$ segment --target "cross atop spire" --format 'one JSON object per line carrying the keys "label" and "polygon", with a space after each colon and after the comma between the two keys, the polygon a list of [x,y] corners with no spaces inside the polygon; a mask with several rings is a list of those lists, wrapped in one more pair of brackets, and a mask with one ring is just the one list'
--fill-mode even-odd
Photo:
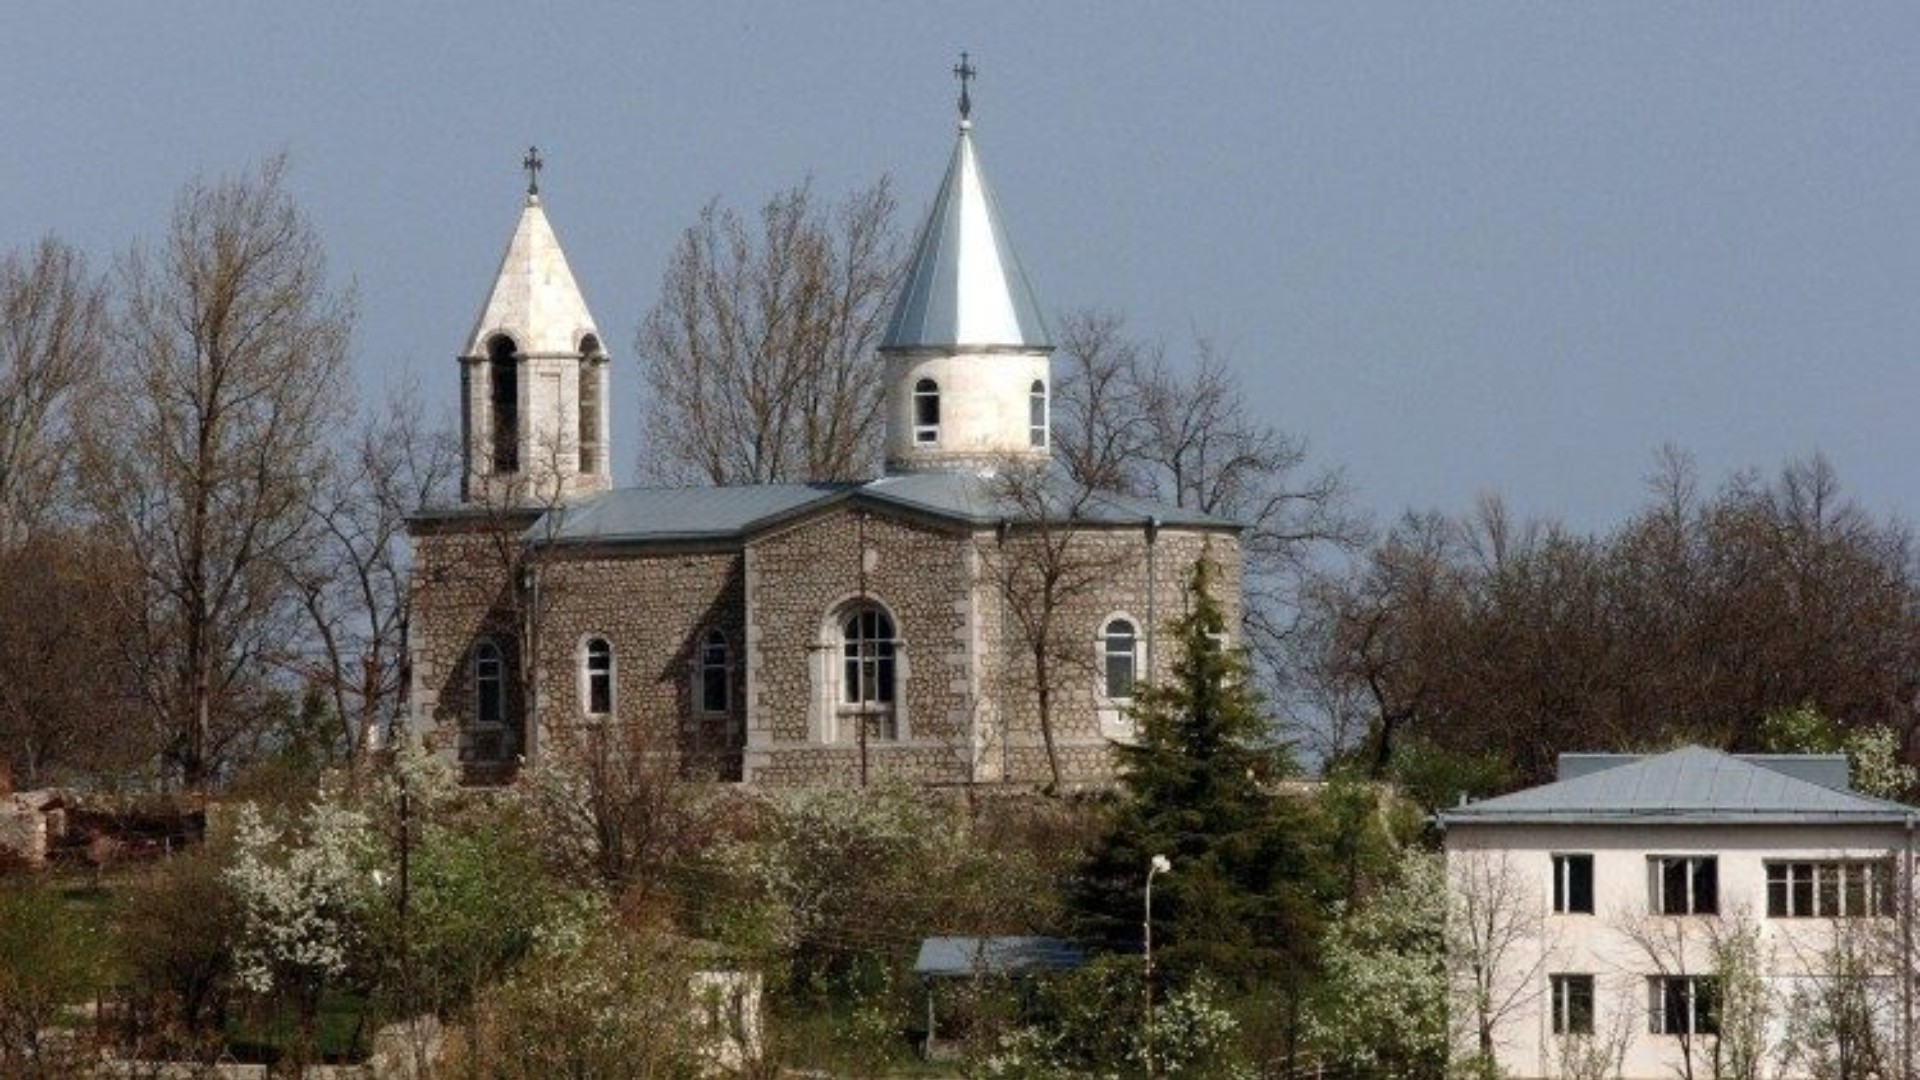
{"label": "cross atop spire", "polygon": [[536,147],[530,146],[526,156],[523,160],[522,166],[528,173],[528,182],[527,195],[532,196],[538,195],[538,174],[545,164]]}
{"label": "cross atop spire", "polygon": [[968,87],[970,82],[977,74],[977,70],[969,62],[968,52],[962,51],[960,63],[953,68],[953,74],[960,81],[961,87],[959,102],[959,112],[963,122],[970,119],[971,104]]}

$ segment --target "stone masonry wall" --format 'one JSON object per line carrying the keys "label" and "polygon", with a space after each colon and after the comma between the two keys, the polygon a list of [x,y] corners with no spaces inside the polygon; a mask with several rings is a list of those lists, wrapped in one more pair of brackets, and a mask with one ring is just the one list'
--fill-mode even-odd
{"label": "stone masonry wall", "polygon": [[760,783],[858,783],[863,769],[862,749],[851,717],[837,742],[823,742],[821,732],[840,721],[832,693],[840,657],[836,616],[863,595],[889,612],[899,638],[896,715],[902,737],[896,741],[868,739],[863,760],[868,778],[894,773],[930,783],[968,780],[969,742],[976,703],[970,642],[972,622],[968,564],[970,542],[966,534],[857,508],[842,508],[753,541],[747,551],[748,647],[753,668],[745,778]]}
{"label": "stone masonry wall", "polygon": [[[542,723],[532,743],[614,728],[698,775],[768,784],[853,783],[891,773],[928,783],[995,782],[1046,784],[1052,780],[1040,722],[1030,648],[1005,599],[1004,568],[1022,559],[1020,533],[968,532],[859,507],[843,507],[755,539],[745,550],[557,550],[541,560],[538,651]],[[1221,597],[1233,626],[1240,615],[1240,552],[1233,535],[1162,527],[1150,545],[1143,528],[1085,530],[1074,535],[1068,560],[1091,584],[1062,603],[1057,616],[1063,651],[1054,658],[1052,724],[1063,780],[1071,784],[1111,782],[1116,766],[1112,742],[1131,733],[1123,706],[1102,698],[1102,631],[1110,617],[1123,614],[1137,625],[1140,680],[1166,678],[1177,648],[1166,628],[1188,610],[1190,568],[1205,550],[1222,566]],[[523,713],[514,677],[524,598],[516,595],[493,523],[451,518],[416,525],[413,642],[415,711],[434,743],[474,760],[528,752],[524,731],[474,732],[473,645],[490,635],[504,650],[509,717]],[[900,739],[856,738],[857,724],[837,710],[838,615],[863,594],[895,621]],[[694,710],[699,643],[715,627],[727,637],[731,661],[729,711],[708,717]],[[582,708],[584,644],[593,636],[606,637],[614,653],[614,715],[587,719]],[[838,723],[837,741],[822,736]]]}
{"label": "stone masonry wall", "polygon": [[[1230,627],[1238,625],[1241,601],[1239,545],[1232,534],[1161,528],[1150,546],[1144,529],[1089,529],[1075,533],[1058,565],[1096,585],[1073,593],[1058,605],[1055,639],[1062,647],[1052,653],[1050,716],[1064,783],[1108,783],[1118,768],[1112,740],[1129,736],[1133,727],[1123,704],[1105,700],[1102,631],[1114,615],[1129,618],[1138,630],[1137,679],[1144,682],[1169,678],[1176,648],[1167,627],[1190,610],[1189,581],[1193,566],[1204,551],[1221,566],[1220,588]],[[1003,541],[989,532],[976,537],[982,554],[979,606],[985,653],[983,676],[994,704],[986,750],[990,773],[1007,782],[1045,784],[1052,780],[1040,718],[1033,654],[1026,631],[1006,603],[1004,579],[1008,562],[1015,563],[1015,581],[1031,589],[1031,569],[1023,573],[1018,564],[1036,557],[1021,550],[1018,533]]]}
{"label": "stone masonry wall", "polygon": [[[745,638],[743,559],[738,551],[655,551],[642,554],[574,551],[545,563],[540,651],[543,733],[550,742],[610,721],[586,716],[582,675],[585,643],[591,637],[605,637],[613,651],[613,723],[648,753],[668,752],[691,773],[726,780],[738,780],[744,732],[745,672],[743,645]],[[727,712],[708,715],[696,709],[700,642],[714,628],[726,635],[731,665]]]}
{"label": "stone masonry wall", "polygon": [[470,722],[477,709],[472,650],[483,637],[499,644],[507,673],[505,708],[510,721],[522,715],[518,683],[511,675],[518,663],[519,619],[512,587],[512,557],[520,530],[528,523],[519,516],[450,515],[444,518],[416,520],[410,527],[413,568],[409,637],[414,721],[430,747],[454,753],[463,761],[509,761],[522,750],[524,732],[513,722],[502,730],[474,731]]}

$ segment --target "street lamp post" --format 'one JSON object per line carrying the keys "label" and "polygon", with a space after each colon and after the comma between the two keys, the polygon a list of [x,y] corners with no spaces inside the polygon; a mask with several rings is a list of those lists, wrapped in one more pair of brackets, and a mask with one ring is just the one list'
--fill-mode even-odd
{"label": "street lamp post", "polygon": [[1152,983],[1153,965],[1152,940],[1152,892],[1154,875],[1171,871],[1171,861],[1164,855],[1156,854],[1151,857],[1145,883],[1143,933],[1144,959],[1145,1015],[1145,1030],[1143,1036],[1143,1055],[1146,1072],[1150,1080],[1155,1075],[1152,1053],[1154,996]]}

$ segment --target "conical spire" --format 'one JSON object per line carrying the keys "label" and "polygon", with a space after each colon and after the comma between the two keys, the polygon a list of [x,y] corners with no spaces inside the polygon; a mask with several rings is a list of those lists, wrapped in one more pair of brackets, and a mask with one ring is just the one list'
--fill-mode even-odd
{"label": "conical spire", "polygon": [[541,204],[537,183],[541,162],[537,150],[530,150],[523,164],[528,173],[527,192],[516,227],[462,355],[462,419],[466,499],[532,505],[608,489],[610,485],[607,409],[609,397],[608,359],[592,317]]}
{"label": "conical spire", "polygon": [[530,191],[526,196],[518,223],[504,254],[491,291],[473,327],[465,352],[468,356],[485,356],[491,338],[503,334],[513,339],[521,355],[578,354],[583,337],[599,334],[561,247],[541,205],[539,194]]}
{"label": "conical spire", "polygon": [[926,348],[996,348],[1051,349],[1050,337],[1028,279],[1001,224],[998,206],[981,170],[971,137],[971,121],[962,119],[953,157],[927,220],[920,233],[904,285],[881,346],[884,351]]}

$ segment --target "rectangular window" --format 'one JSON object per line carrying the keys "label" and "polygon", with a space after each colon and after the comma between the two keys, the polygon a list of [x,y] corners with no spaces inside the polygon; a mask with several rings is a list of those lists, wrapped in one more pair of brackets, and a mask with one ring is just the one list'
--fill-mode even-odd
{"label": "rectangular window", "polygon": [[1774,918],[1844,918],[1892,915],[1891,864],[1886,860],[1835,860],[1820,862],[1768,862],[1767,867],[1767,914]]}
{"label": "rectangular window", "polygon": [[1589,854],[1558,854],[1553,856],[1554,887],[1553,892],[1553,911],[1564,914],[1594,914],[1593,881],[1593,857]]}
{"label": "rectangular window", "polygon": [[699,667],[699,711],[710,714],[726,713],[730,704],[730,680],[731,670],[729,645],[723,633],[717,630],[708,632],[701,647]]}
{"label": "rectangular window", "polygon": [[583,474],[594,474],[597,469],[599,450],[600,406],[600,370],[591,360],[583,360],[578,369],[579,389],[578,445],[579,471]]}
{"label": "rectangular window", "polygon": [[1594,977],[1589,974],[1558,974],[1550,976],[1552,1018],[1552,1029],[1555,1034],[1592,1035],[1594,1028]]}
{"label": "rectangular window", "polygon": [[1649,1032],[1656,1034],[1678,1035],[1719,1034],[1717,978],[1707,976],[1654,976],[1649,978]]}
{"label": "rectangular window", "polygon": [[1653,856],[1649,858],[1650,872],[1650,908],[1654,914],[1677,915],[1717,914],[1718,909],[1717,884],[1717,859],[1712,856]]}

